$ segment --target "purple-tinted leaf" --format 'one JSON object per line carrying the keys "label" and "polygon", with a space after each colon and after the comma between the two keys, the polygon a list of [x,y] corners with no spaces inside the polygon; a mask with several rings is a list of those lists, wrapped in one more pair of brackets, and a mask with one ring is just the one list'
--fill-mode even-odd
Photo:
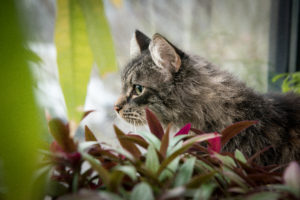
{"label": "purple-tinted leaf", "polygon": [[167,128],[166,132],[163,136],[162,140],[161,141],[160,152],[161,154],[165,159],[167,151],[169,144],[169,134],[171,126],[171,124],[169,124]]}
{"label": "purple-tinted leaf", "polygon": [[164,134],[163,128],[162,127],[159,121],[155,115],[150,110],[146,108],[145,110],[146,112],[146,117],[151,133],[153,133],[155,136],[161,140]]}
{"label": "purple-tinted leaf", "polygon": [[122,139],[127,140],[136,144],[146,149],[147,149],[149,144],[146,142],[144,138],[139,135],[133,134],[129,134],[122,136]]}
{"label": "purple-tinted leaf", "polygon": [[89,126],[85,125],[85,141],[97,141],[97,140],[93,133],[88,127]]}
{"label": "purple-tinted leaf", "polygon": [[213,171],[212,172],[204,173],[194,176],[186,185],[187,188],[199,188],[199,186],[211,179],[215,174],[217,172]]}
{"label": "purple-tinted leaf", "polygon": [[129,152],[136,158],[140,158],[141,154],[141,153],[134,143],[127,140],[123,139],[125,135],[118,127],[114,125],[114,129],[118,139],[122,147]]}
{"label": "purple-tinted leaf", "polygon": [[176,133],[175,136],[181,135],[185,135],[188,134],[191,128],[191,123],[189,123],[187,124]]}
{"label": "purple-tinted leaf", "polygon": [[266,151],[268,150],[273,146],[268,146],[263,149],[257,152],[252,156],[248,159],[247,163],[250,164],[256,159],[254,158],[256,158]]}
{"label": "purple-tinted leaf", "polygon": [[208,149],[211,153],[211,151],[217,152],[219,153],[221,149],[221,139],[220,135],[216,132],[214,133],[216,136],[217,137],[207,140],[209,144]]}
{"label": "purple-tinted leaf", "polygon": [[224,129],[221,133],[222,136],[221,141],[221,145],[224,146],[231,138],[235,136],[242,131],[251,126],[258,123],[258,121],[242,121],[233,124]]}
{"label": "purple-tinted leaf", "polygon": [[220,137],[220,135],[219,134],[211,133],[205,133],[207,134],[198,135],[191,138],[187,140],[182,144],[184,145],[189,143],[193,143],[193,144],[198,142],[202,142],[207,140],[212,139],[216,137]]}
{"label": "purple-tinted leaf", "polygon": [[52,135],[62,149],[66,152],[75,152],[77,149],[77,144],[76,144],[71,136],[70,131],[68,124],[63,124],[65,123],[61,120],[57,118],[53,118],[55,119],[51,119],[49,123],[49,128]]}
{"label": "purple-tinted leaf", "polygon": [[295,191],[297,191],[296,195],[298,196],[296,197],[300,197],[300,167],[297,163],[296,161],[292,161],[285,170],[284,173],[283,177],[285,184],[292,188]]}

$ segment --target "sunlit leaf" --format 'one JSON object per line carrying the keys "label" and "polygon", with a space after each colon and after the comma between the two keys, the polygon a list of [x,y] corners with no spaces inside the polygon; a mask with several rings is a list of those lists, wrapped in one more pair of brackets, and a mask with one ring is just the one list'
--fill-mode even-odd
{"label": "sunlit leaf", "polygon": [[114,125],[114,129],[118,139],[122,147],[130,153],[136,158],[139,158],[141,156],[141,152],[140,151],[135,144],[127,140],[123,139],[125,135],[118,127]]}
{"label": "sunlit leaf", "polygon": [[242,121],[233,124],[226,128],[221,132],[222,137],[221,140],[221,145],[224,146],[230,139],[238,134],[242,131],[253,125],[258,123],[258,121]]}
{"label": "sunlit leaf", "polygon": [[86,24],[89,42],[93,55],[93,57],[96,62],[99,69],[101,75],[105,75],[106,73],[111,72],[117,71],[116,59],[115,54],[114,46],[111,33],[110,28],[107,21],[103,5],[103,1],[95,0],[78,0],[83,12]]}
{"label": "sunlit leaf", "polygon": [[87,26],[81,9],[78,1],[70,0],[66,0],[62,1],[57,1],[57,12],[55,32],[55,42],[57,50],[57,58],[60,80],[67,106],[70,119],[74,120],[78,122],[81,117],[81,111],[78,109],[84,105],[87,88],[88,83],[93,62],[93,55],[89,44],[86,26]]}
{"label": "sunlit leaf", "polygon": [[154,200],[154,198],[152,190],[148,183],[142,182],[136,185],[131,193],[130,200]]}
{"label": "sunlit leaf", "polygon": [[146,114],[146,118],[151,132],[158,138],[161,140],[164,134],[163,128],[162,127],[159,121],[155,115],[154,116],[153,112],[146,108],[145,110]]}
{"label": "sunlit leaf", "polygon": [[175,187],[184,185],[185,184],[191,179],[194,168],[195,161],[195,157],[190,157],[192,158],[187,159],[184,164],[180,167],[179,171],[175,179],[174,184]]}

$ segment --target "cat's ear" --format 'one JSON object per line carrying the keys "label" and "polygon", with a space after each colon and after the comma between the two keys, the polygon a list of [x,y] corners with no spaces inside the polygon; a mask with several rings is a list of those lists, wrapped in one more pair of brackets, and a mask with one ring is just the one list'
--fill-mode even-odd
{"label": "cat's ear", "polygon": [[181,61],[180,57],[177,53],[175,48],[162,36],[160,34],[156,33],[157,34],[154,34],[151,43],[150,41],[149,49],[153,60],[156,65],[162,68],[177,72],[179,71],[181,65]]}
{"label": "cat's ear", "polygon": [[148,49],[150,41],[151,41],[149,37],[148,37],[144,34],[138,30],[136,30],[133,35],[130,42],[130,56],[131,58],[135,57],[140,54],[141,54],[141,52],[147,49]]}

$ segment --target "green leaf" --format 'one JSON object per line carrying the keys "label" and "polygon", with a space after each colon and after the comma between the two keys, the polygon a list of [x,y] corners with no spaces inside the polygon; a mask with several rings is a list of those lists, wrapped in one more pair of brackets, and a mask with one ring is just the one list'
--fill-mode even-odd
{"label": "green leaf", "polygon": [[221,161],[224,165],[230,168],[234,168],[236,167],[236,163],[235,162],[233,158],[232,160],[232,158],[228,156],[224,156],[215,152],[214,152],[212,156],[216,158]]}
{"label": "green leaf", "polygon": [[55,32],[55,42],[57,49],[57,58],[60,81],[68,110],[69,118],[78,122],[82,116],[78,109],[84,105],[87,87],[93,62],[93,56],[89,44],[85,20],[81,9],[77,0],[66,0],[64,1],[57,1],[57,14]]}
{"label": "green leaf", "polygon": [[159,167],[159,165],[160,165],[158,156],[154,147],[152,144],[150,144],[147,151],[146,158],[146,162],[145,164],[148,170],[149,170],[155,174],[157,171]]}
{"label": "green leaf", "polygon": [[181,186],[187,183],[191,178],[193,173],[195,161],[197,159],[194,157],[187,159],[184,164],[180,167],[179,171],[175,179],[174,186],[176,187]]}
{"label": "green leaf", "polygon": [[93,55],[93,57],[96,62],[99,69],[101,75],[105,75],[106,73],[111,72],[117,71],[116,59],[115,55],[114,44],[111,35],[110,29],[106,18],[104,9],[103,5],[103,1],[95,0],[78,0],[84,16],[86,24],[89,42]]}
{"label": "green leaf", "polygon": [[142,182],[138,184],[137,184],[134,188],[131,194],[130,199],[131,200],[154,200],[154,198],[152,190],[148,183]]}
{"label": "green leaf", "polygon": [[284,77],[288,75],[288,73],[281,73],[283,74],[279,74],[273,77],[272,80],[273,83],[279,80],[279,79]]}
{"label": "green leaf", "polygon": [[124,138],[125,134],[116,126],[114,124],[114,129],[118,139],[122,147],[130,153],[137,159],[140,158],[141,154],[140,150],[137,147],[134,143],[125,139]]}
{"label": "green leaf", "polygon": [[245,157],[242,152],[237,149],[235,151],[235,158],[241,162],[246,164],[247,162],[246,158]]}
{"label": "green leaf", "polygon": [[[0,198],[13,200],[32,199],[32,192],[38,192],[32,186],[32,179],[34,172],[37,167],[38,155],[37,149],[40,141],[41,133],[47,132],[41,128],[44,126],[43,117],[39,112],[35,99],[33,90],[34,84],[28,63],[29,60],[32,60],[24,46],[28,42],[24,40],[24,30],[20,27],[26,28],[22,12],[24,4],[18,1],[8,1],[1,3],[0,9],[0,25],[1,29],[0,34],[1,41],[0,50],[0,87],[1,91],[0,106],[0,120],[1,128],[0,151],[0,163],[1,167],[0,188],[3,186],[6,189],[5,198],[2,194]],[[3,180],[4,186],[2,185]]]}
{"label": "green leaf", "polygon": [[205,200],[209,200],[213,192],[217,185],[213,183],[205,183],[207,184],[202,184],[201,186],[196,192],[193,199],[196,200],[200,200],[198,199]]}
{"label": "green leaf", "polygon": [[160,150],[161,141],[154,135],[150,133],[146,132],[139,132],[138,134],[142,136],[148,143],[153,145],[157,150]]}
{"label": "green leaf", "polygon": [[137,179],[137,172],[135,167],[131,166],[127,165],[129,166],[123,165],[125,166],[118,165],[120,166],[117,166],[113,169],[116,170],[120,171],[127,175],[134,181],[138,180]]}
{"label": "green leaf", "polygon": [[276,200],[281,196],[277,193],[273,192],[258,192],[260,193],[256,193],[251,195],[247,197],[246,196],[246,200]]}

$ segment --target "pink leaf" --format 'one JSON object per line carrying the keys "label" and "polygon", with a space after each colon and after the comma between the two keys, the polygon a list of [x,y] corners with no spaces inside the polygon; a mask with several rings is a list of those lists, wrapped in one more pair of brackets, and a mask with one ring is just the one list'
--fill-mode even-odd
{"label": "pink leaf", "polygon": [[181,135],[185,135],[188,134],[191,128],[191,123],[189,123],[187,124],[176,133],[175,136]]}
{"label": "pink leaf", "polygon": [[208,147],[208,151],[211,152],[217,152],[219,153],[221,149],[221,139],[220,135],[216,132],[214,133],[216,137],[208,140],[209,145]]}

